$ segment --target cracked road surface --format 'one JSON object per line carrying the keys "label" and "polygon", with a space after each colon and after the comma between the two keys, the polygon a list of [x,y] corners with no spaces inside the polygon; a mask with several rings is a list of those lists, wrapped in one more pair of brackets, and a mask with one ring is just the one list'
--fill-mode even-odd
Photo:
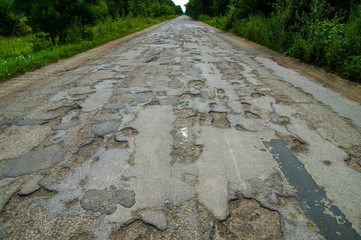
{"label": "cracked road surface", "polygon": [[159,26],[120,45],[111,52],[61,73],[0,100],[0,238],[5,239],[360,239],[361,227],[361,105],[312,81],[310,77],[284,67],[247,46],[212,28],[183,16]]}

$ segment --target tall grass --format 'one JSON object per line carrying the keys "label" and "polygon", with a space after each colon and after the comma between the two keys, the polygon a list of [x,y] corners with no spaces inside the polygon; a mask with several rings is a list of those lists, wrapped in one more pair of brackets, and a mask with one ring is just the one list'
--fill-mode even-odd
{"label": "tall grass", "polygon": [[335,73],[340,76],[361,84],[361,5],[360,3],[354,14],[347,23],[340,22],[337,18],[324,20],[306,24],[298,28],[304,31],[286,30],[281,17],[277,16],[266,17],[261,14],[250,15],[246,18],[234,20],[230,20],[229,16],[217,17],[210,18],[209,16],[201,15],[200,20],[218,28],[232,32],[240,36],[265,46],[281,53],[295,57],[305,62],[320,67],[329,72]]}
{"label": "tall grass", "polygon": [[95,27],[83,26],[75,24],[64,33],[66,35],[64,44],[58,41],[54,45],[46,34],[42,33],[29,35],[22,37],[18,37],[0,38],[0,82],[5,81],[29,71],[31,71],[57,61],[63,58],[67,58],[84,51],[143,29],[166,20],[176,17],[177,16],[169,16],[167,17],[156,18],[142,17],[132,18],[128,17],[114,21],[108,18],[103,21],[98,23]]}
{"label": "tall grass", "polygon": [[1,37],[0,35],[0,58],[2,59],[17,56],[30,54],[33,50],[32,45],[32,35],[27,35],[29,36],[21,37]]}

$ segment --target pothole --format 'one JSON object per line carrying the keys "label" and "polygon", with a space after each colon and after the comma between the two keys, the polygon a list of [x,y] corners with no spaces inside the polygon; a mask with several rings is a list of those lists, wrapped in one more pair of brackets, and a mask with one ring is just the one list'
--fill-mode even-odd
{"label": "pothole", "polygon": [[270,114],[269,115],[269,121],[272,123],[284,126],[285,125],[290,123],[290,118],[287,116],[280,116],[273,112]]}
{"label": "pothole", "polygon": [[266,95],[262,94],[263,93],[253,93],[252,92],[251,97],[255,98],[259,98]]}
{"label": "pothole", "polygon": [[190,88],[194,88],[196,86],[203,87],[205,85],[204,81],[198,80],[192,80],[194,81],[190,81],[188,84],[189,89]]}
{"label": "pothole", "polygon": [[214,108],[218,105],[215,103],[211,103],[209,104],[210,108]]}
{"label": "pothole", "polygon": [[175,122],[173,125],[173,130],[170,132],[173,137],[173,146],[171,154],[172,158],[171,165],[177,162],[184,164],[189,164],[193,163],[197,161],[202,152],[203,146],[196,143],[197,133],[193,126],[201,121],[201,114],[196,112],[191,109],[182,109],[180,110],[176,110],[175,113],[177,117]]}
{"label": "pothole", "polygon": [[239,200],[233,201],[229,203],[230,211],[230,217],[225,221],[216,223],[214,240],[229,239],[242,239],[246,240],[273,239],[278,239],[282,237],[280,213],[262,207],[256,200],[240,198]]}
{"label": "pothole", "polygon": [[180,99],[184,99],[189,100],[195,98],[201,98],[201,94],[197,94],[185,93],[184,95],[183,93],[180,97]]}
{"label": "pothole", "polygon": [[[142,239],[191,239],[204,240],[213,239],[213,230],[214,226],[213,219],[210,212],[201,204],[200,205],[195,198],[182,203],[179,207],[172,204],[167,203],[165,207],[166,217],[166,222],[162,222],[167,226],[160,231],[156,226],[160,227],[160,221],[156,217],[140,220],[142,217],[142,213],[147,212],[156,212],[156,211],[144,209],[138,215],[135,221],[123,226],[119,230],[113,231],[109,239],[125,239],[129,240]],[[142,222],[146,220],[147,223]]]}
{"label": "pothole", "polygon": [[354,146],[349,148],[341,147],[343,151],[345,151],[348,155],[349,156],[345,161],[346,164],[350,167],[360,172],[361,172],[361,145],[356,145]]}
{"label": "pothole", "polygon": [[179,148],[173,148],[171,155],[172,155],[172,160],[171,164],[172,166],[175,162],[179,162],[185,164],[189,164],[193,163],[198,160],[202,152],[203,146],[199,145],[185,144],[181,144]]}
{"label": "pothole", "polygon": [[229,128],[230,126],[230,124],[227,118],[227,113],[223,112],[219,112],[211,111],[209,112],[210,116],[211,114],[212,120],[211,124],[216,127],[219,128]]}
{"label": "pothole", "polygon": [[346,164],[350,167],[360,172],[361,172],[361,158],[359,157],[357,157],[353,155],[349,155],[348,159],[345,160]]}
{"label": "pothole", "polygon": [[129,148],[129,142],[126,140],[117,141],[114,136],[109,139],[108,140],[107,146],[106,148],[108,149],[119,148],[126,149],[124,148]]}
{"label": "pothole", "polygon": [[277,132],[276,135],[277,137],[282,138],[291,150],[293,152],[301,152],[306,150],[307,149],[307,145],[304,141],[297,138],[293,136],[289,135],[283,135]]}
{"label": "pothole", "polygon": [[154,227],[150,225],[146,224],[139,220],[127,225],[122,227],[117,231],[113,232],[110,236],[110,240],[119,240],[123,239],[132,240],[161,239],[162,235],[161,231]]}
{"label": "pothole", "polygon": [[245,111],[245,114],[247,118],[256,119],[260,119],[260,116],[259,115],[249,111]]}
{"label": "pothole", "polygon": [[245,108],[247,108],[251,106],[251,104],[247,102],[241,102],[242,106]]}
{"label": "pothole", "polygon": [[134,136],[138,135],[138,131],[136,129],[129,127],[121,129],[121,132],[126,136]]}
{"label": "pothole", "polygon": [[326,160],[322,162],[327,166],[328,166],[332,164],[329,160]]}
{"label": "pothole", "polygon": [[236,124],[236,130],[241,131],[247,131],[247,129],[242,126],[238,124],[237,126]]}
{"label": "pothole", "polygon": [[81,164],[90,158],[96,149],[101,143],[102,142],[102,138],[101,137],[97,137],[91,143],[84,146],[80,148],[76,154],[74,154],[75,160],[76,163],[80,165]]}

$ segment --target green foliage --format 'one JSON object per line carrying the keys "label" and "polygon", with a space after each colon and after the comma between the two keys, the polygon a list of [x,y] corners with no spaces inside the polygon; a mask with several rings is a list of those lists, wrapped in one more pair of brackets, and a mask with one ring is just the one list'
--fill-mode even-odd
{"label": "green foliage", "polygon": [[12,2],[13,1],[7,0],[1,0],[0,3],[0,17],[1,21],[0,28],[0,36],[8,36],[14,33],[16,25],[16,21],[15,20],[14,15],[11,10]]}
{"label": "green foliage", "polygon": [[290,55],[308,63],[321,67],[326,70],[360,83],[361,80],[361,3],[355,1],[331,0],[230,0],[226,11],[222,13],[217,7],[222,0],[212,0],[211,6],[213,11],[210,15],[207,11],[204,0],[190,0],[187,6],[187,14],[203,21],[218,28],[233,32],[243,37],[285,54]]}
{"label": "green foliage", "polygon": [[[151,25],[183,13],[181,7],[174,4],[172,0],[0,0],[0,81],[2,81],[53,62],[61,58],[68,57],[90,48],[142,29]],[[13,37],[15,35],[24,37]]]}
{"label": "green foliage", "polygon": [[33,37],[30,35],[23,37],[0,37],[0,59],[4,59],[12,57],[14,57],[22,55],[26,55],[32,52],[33,52]]}
{"label": "green foliage", "polygon": [[39,51],[43,49],[45,49],[51,46],[52,46],[52,42],[50,40],[50,35],[48,33],[40,32],[41,33],[36,33],[33,37],[33,50],[34,52]]}

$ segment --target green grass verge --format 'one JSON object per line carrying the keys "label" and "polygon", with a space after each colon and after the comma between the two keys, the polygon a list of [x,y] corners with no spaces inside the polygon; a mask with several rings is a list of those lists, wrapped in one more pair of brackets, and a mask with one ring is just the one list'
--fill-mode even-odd
{"label": "green grass verge", "polygon": [[[175,16],[167,16],[169,17],[153,18],[146,17],[128,18],[115,21],[108,19],[91,28],[77,28],[76,26],[68,31],[67,40],[74,43],[57,44],[53,44],[49,41],[39,43],[35,35],[31,35],[20,37],[0,38],[0,82],[3,82],[25,73],[42,67],[55,62],[61,59],[70,57],[95,47],[130,34],[141,30],[156,24],[177,17]],[[90,31],[90,40],[82,40],[80,31]],[[39,44],[42,49],[39,50]]]}

